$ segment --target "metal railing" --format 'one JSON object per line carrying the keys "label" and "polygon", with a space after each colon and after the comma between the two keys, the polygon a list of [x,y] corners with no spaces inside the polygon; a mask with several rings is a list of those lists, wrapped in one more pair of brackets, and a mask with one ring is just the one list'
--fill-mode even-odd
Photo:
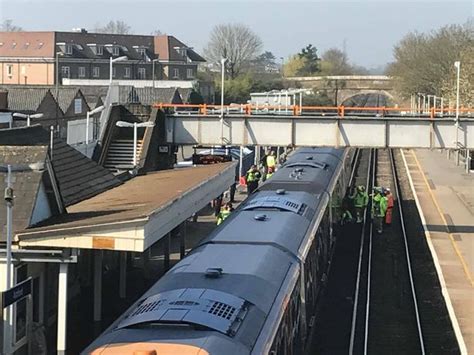
{"label": "metal railing", "polygon": [[[224,114],[229,115],[255,115],[264,114],[287,115],[297,116],[306,115],[336,116],[341,117],[349,116],[355,114],[372,116],[374,115],[382,117],[389,116],[409,116],[436,118],[446,118],[455,116],[455,110],[452,108],[437,108],[433,107],[426,113],[407,107],[368,107],[338,106],[311,106],[289,105],[279,105],[237,104],[224,105]],[[156,103],[152,106],[159,109],[172,109],[175,114],[186,115],[196,114],[203,115],[220,115],[222,110],[220,105],[206,104],[180,104]],[[465,117],[474,117],[474,108],[460,108],[459,111]]]}

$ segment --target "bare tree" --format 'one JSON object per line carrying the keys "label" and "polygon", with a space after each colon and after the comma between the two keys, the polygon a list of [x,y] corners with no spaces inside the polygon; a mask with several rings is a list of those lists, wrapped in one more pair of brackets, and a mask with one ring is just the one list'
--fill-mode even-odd
{"label": "bare tree", "polygon": [[397,89],[403,97],[410,97],[411,94],[419,93],[441,95],[445,93],[452,79],[454,71],[454,62],[461,59],[462,54],[468,48],[474,48],[474,29],[473,24],[468,22],[464,25],[456,25],[446,26],[436,31],[427,34],[417,33],[410,33],[406,36],[395,46],[394,53],[395,62],[390,65],[388,69],[388,74],[394,78]]}
{"label": "bare tree", "polygon": [[150,34],[154,36],[159,36],[167,34],[158,29],[155,30],[150,33]]}
{"label": "bare tree", "polygon": [[18,26],[16,26],[14,25],[12,20],[10,19],[5,19],[2,23],[1,27],[1,31],[8,32],[16,32],[23,31],[23,28]]}
{"label": "bare tree", "polygon": [[221,58],[227,58],[226,69],[229,76],[234,79],[250,61],[259,55],[263,46],[262,42],[258,35],[253,32],[249,27],[241,24],[221,24],[214,27],[211,33],[209,42],[205,51],[206,55],[210,62],[220,63]]}
{"label": "bare tree", "polygon": [[131,27],[121,20],[111,20],[104,26],[96,25],[94,29],[94,32],[98,33],[119,34],[132,34]]}

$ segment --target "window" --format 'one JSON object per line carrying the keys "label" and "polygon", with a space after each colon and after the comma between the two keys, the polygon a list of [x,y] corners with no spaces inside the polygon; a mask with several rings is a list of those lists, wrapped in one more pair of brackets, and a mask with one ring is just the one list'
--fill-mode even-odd
{"label": "window", "polygon": [[21,67],[21,73],[22,75],[26,75],[26,67],[27,66],[23,65]]}
{"label": "window", "polygon": [[79,79],[80,78],[84,78],[86,75],[86,71],[85,67],[79,67],[78,72]]}
{"label": "window", "polygon": [[116,76],[116,67],[113,67],[112,70],[112,77],[115,78]]}
{"label": "window", "polygon": [[194,70],[192,68],[188,68],[187,71],[187,78],[194,78]]}
{"label": "window", "polygon": [[145,56],[146,54],[146,48],[140,48],[139,47],[138,52],[141,56]]}
{"label": "window", "polygon": [[66,66],[64,66],[61,68],[62,78],[70,78],[70,67]]}
{"label": "window", "polygon": [[101,45],[97,46],[97,55],[103,55],[103,46],[99,46]]}
{"label": "window", "polygon": [[119,54],[119,47],[117,46],[113,46],[112,49],[112,55],[114,56],[118,56]]}
{"label": "window", "polygon": [[13,65],[11,64],[7,64],[7,75],[10,77],[14,76],[13,75]]}
{"label": "window", "polygon": [[175,79],[179,79],[179,70],[178,68],[174,68],[173,71],[173,78]]}
{"label": "window", "polygon": [[82,100],[80,99],[74,99],[74,112],[75,114],[79,114],[82,113]]}
{"label": "window", "polygon": [[139,68],[138,71],[138,79],[145,79],[146,77],[146,69],[144,68]]}
{"label": "window", "polygon": [[125,67],[125,71],[124,76],[126,78],[130,78],[131,74],[131,70],[130,67]]}
{"label": "window", "polygon": [[93,74],[92,76],[96,78],[98,78],[100,75],[100,68],[98,67],[93,67]]}
{"label": "window", "polygon": [[66,45],[66,54],[71,55],[73,53],[72,46],[73,45],[68,45],[70,44]]}

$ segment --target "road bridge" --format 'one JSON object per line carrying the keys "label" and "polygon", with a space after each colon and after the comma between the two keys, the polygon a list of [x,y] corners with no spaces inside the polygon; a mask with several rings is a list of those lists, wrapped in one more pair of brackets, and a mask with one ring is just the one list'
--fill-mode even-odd
{"label": "road bridge", "polygon": [[337,104],[341,105],[351,98],[358,95],[365,94],[380,94],[385,96],[390,99],[393,99],[393,81],[391,77],[383,75],[334,75],[332,76],[295,77],[284,78],[288,81],[300,84],[303,88],[310,88],[316,91],[320,90],[324,90],[333,92],[337,92],[336,96]]}
{"label": "road bridge", "polygon": [[164,110],[166,126],[167,140],[170,143],[185,145],[197,144],[212,145],[224,144],[233,145],[312,146],[362,147],[474,149],[474,109],[461,109],[462,116],[457,120],[451,111],[434,109],[427,115],[409,112],[410,109],[377,107],[305,107],[293,106],[284,108],[264,107],[257,108],[249,105],[240,105],[226,106],[223,120],[218,106],[202,105],[167,105],[159,104],[155,106]]}

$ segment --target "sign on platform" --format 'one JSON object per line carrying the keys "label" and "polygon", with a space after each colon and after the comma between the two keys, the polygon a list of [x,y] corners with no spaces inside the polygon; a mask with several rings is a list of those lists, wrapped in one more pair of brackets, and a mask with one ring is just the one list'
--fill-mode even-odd
{"label": "sign on platform", "polygon": [[3,309],[17,302],[31,294],[32,290],[32,277],[29,278],[6,291],[2,292],[2,303]]}

